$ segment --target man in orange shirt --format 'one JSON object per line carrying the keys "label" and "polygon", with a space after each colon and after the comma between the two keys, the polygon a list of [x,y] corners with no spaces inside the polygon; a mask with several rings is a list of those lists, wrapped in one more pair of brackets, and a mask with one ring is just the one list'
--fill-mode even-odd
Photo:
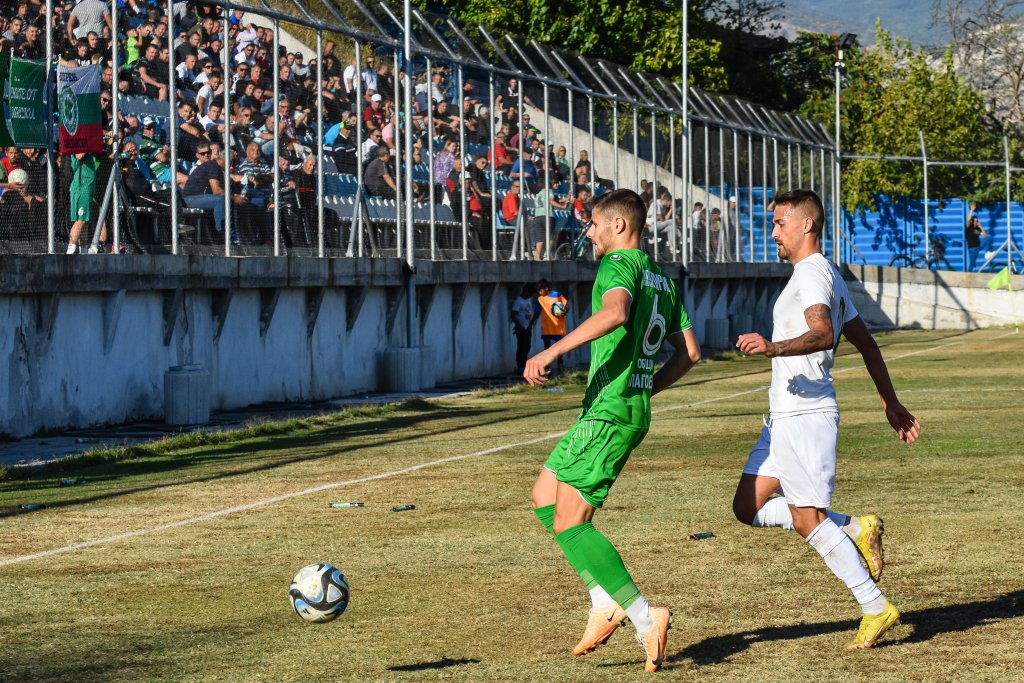
{"label": "man in orange shirt", "polygon": [[[541,322],[541,335],[545,350],[566,335],[566,317],[569,307],[566,297],[558,291],[552,289],[550,283],[545,279],[541,279],[537,284],[538,294],[539,315]],[[562,372],[565,368],[561,356],[558,360],[558,372]]]}

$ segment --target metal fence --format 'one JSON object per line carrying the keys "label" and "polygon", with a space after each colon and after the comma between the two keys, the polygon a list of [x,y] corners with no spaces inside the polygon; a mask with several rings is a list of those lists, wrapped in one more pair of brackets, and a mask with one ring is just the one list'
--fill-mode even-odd
{"label": "metal fence", "polygon": [[[131,92],[140,68],[127,51],[139,20],[111,2],[113,48],[101,57],[113,72],[109,160],[99,171],[95,215],[83,239],[83,251],[109,240],[112,251],[187,254],[400,257],[406,259],[467,259],[588,258],[587,248],[576,249],[580,223],[594,197],[619,186],[638,190],[652,204],[645,245],[657,259],[668,261],[775,261],[768,208],[775,192],[805,186],[819,191],[830,216],[825,251],[834,256],[840,227],[832,220],[836,166],[832,139],[821,125],[733,98],[691,89],[685,96],[678,82],[474,26],[460,26],[447,17],[379,4],[292,1],[288,7],[203,0],[187,3],[184,18],[170,1],[159,7],[173,49],[181,28],[190,42],[197,26],[210,19],[196,48],[220,66],[228,83],[215,98],[205,98],[176,75],[185,51],[168,49],[166,91]],[[262,102],[236,86],[250,29],[260,34],[253,47],[294,66],[295,52],[308,51],[288,31],[314,36],[315,59],[308,63],[313,85],[272,66]],[[0,241],[8,252],[61,252],[67,244],[69,224],[58,207],[60,175],[53,176],[46,227],[2,231]],[[217,136],[217,123],[196,142],[183,133],[194,109],[207,107],[211,100],[222,107],[224,134]],[[187,179],[207,163],[218,163],[215,180],[224,193],[195,195]],[[255,160],[248,157],[246,109],[265,118]],[[348,91],[340,45],[329,45],[336,35],[352,43],[352,91]],[[165,144],[159,164],[139,159],[139,150]],[[373,164],[375,143],[393,151],[384,166]],[[47,32],[47,54],[57,53],[60,25]],[[515,216],[503,211],[508,193],[519,196]],[[47,172],[68,166],[50,151]],[[390,68],[366,74],[369,59]],[[369,86],[381,97],[379,120]],[[382,167],[392,182],[380,184]]]}

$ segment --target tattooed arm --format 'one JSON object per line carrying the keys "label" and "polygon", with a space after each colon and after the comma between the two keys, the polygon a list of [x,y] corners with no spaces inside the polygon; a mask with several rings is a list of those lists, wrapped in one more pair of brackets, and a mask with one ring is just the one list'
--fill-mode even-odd
{"label": "tattooed arm", "polygon": [[835,336],[831,320],[830,308],[823,304],[814,304],[803,311],[809,331],[796,338],[773,343],[757,333],[750,333],[739,336],[736,346],[745,354],[762,354],[768,357],[804,355],[831,348],[834,342]]}

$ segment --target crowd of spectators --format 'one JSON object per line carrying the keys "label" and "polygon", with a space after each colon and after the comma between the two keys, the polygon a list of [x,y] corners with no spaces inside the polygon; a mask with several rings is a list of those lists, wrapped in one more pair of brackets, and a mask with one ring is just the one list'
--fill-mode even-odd
{"label": "crowd of spectators", "polygon": [[[317,90],[323,94],[323,143],[338,173],[354,175],[362,167],[366,195],[392,199],[399,190],[399,109],[394,99],[396,74],[390,61],[371,51],[362,64],[340,58],[330,40],[324,45],[323,80],[317,84],[317,64],[299,51],[282,48],[274,55],[273,31],[239,9],[230,12],[226,34],[220,8],[189,1],[174,3],[174,36],[170,35],[166,4],[143,0],[117,2],[117,41],[112,40],[111,3],[102,0],[56,3],[49,21],[42,0],[25,0],[0,19],[0,48],[31,59],[45,56],[45,27],[53,31],[55,53],[64,66],[99,64],[102,69],[101,107],[108,160],[121,163],[128,193],[144,194],[150,182],[177,183],[186,206],[211,210],[217,231],[223,231],[224,194],[228,192],[247,233],[232,238],[260,242],[269,240],[273,206],[274,151],[280,155],[278,202],[285,213],[286,243],[307,243],[315,229],[317,145]],[[460,92],[444,69],[416,74],[411,119],[414,140],[413,165],[427,169],[414,184],[415,200],[428,199],[433,185],[434,202],[448,204],[459,217],[465,201],[473,246],[489,247],[491,212],[499,209],[502,220],[516,222],[520,196],[541,193],[544,205],[533,218],[549,216],[551,210],[579,207],[569,215],[586,221],[591,191],[599,182],[586,150],[574,164],[566,155],[566,147],[547,140],[526,113],[520,118],[519,100],[532,105],[515,77],[502,86],[492,113],[468,79]],[[24,201],[36,209],[45,190],[45,155],[31,150],[8,150],[1,169],[24,168],[29,175]],[[138,115],[132,106],[119,107],[117,132],[120,154],[114,159],[114,92],[166,103],[169,116]],[[512,187],[494,199],[489,175],[502,173]],[[230,146],[230,187],[224,187],[225,146]],[[169,140],[176,135],[178,168],[171,168]],[[472,158],[460,146],[460,138],[479,150]],[[171,77],[176,85],[176,102],[169,103]],[[274,72],[279,78],[279,97],[274,99]],[[118,54],[116,75],[112,58],[112,42]],[[230,108],[224,109],[224,89],[229,90]],[[554,182],[545,188],[545,169]],[[172,74],[169,57],[173,49],[175,67]],[[0,181],[12,180],[0,169]],[[431,169],[429,149],[436,150]],[[492,122],[497,133],[491,146]]]}

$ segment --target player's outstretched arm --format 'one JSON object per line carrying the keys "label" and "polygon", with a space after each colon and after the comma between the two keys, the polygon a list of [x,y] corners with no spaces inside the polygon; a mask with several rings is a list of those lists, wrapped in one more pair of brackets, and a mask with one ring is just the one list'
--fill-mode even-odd
{"label": "player's outstretched arm", "polygon": [[668,337],[668,342],[672,344],[674,350],[673,354],[665,364],[655,373],[653,379],[652,396],[670,387],[696,364],[701,358],[699,343],[691,327]]}
{"label": "player's outstretched arm", "polygon": [[762,354],[767,357],[804,355],[832,348],[834,337],[830,308],[823,304],[814,304],[805,309],[804,314],[809,331],[800,336],[792,339],[774,342],[768,340],[758,333],[748,333],[739,336],[736,345],[743,353],[750,355]]}
{"label": "player's outstretched arm", "polygon": [[842,332],[859,352],[882,400],[887,419],[902,441],[911,445],[919,436],[921,427],[917,420],[899,401],[880,350],[861,318],[858,316],[843,325]]}
{"label": "player's outstretched arm", "polygon": [[544,384],[548,378],[547,368],[560,357],[576,348],[610,333],[628,320],[632,297],[626,289],[616,288],[605,293],[602,299],[602,307],[567,335],[547,349],[530,358],[526,364],[523,377],[530,385],[537,386]]}

